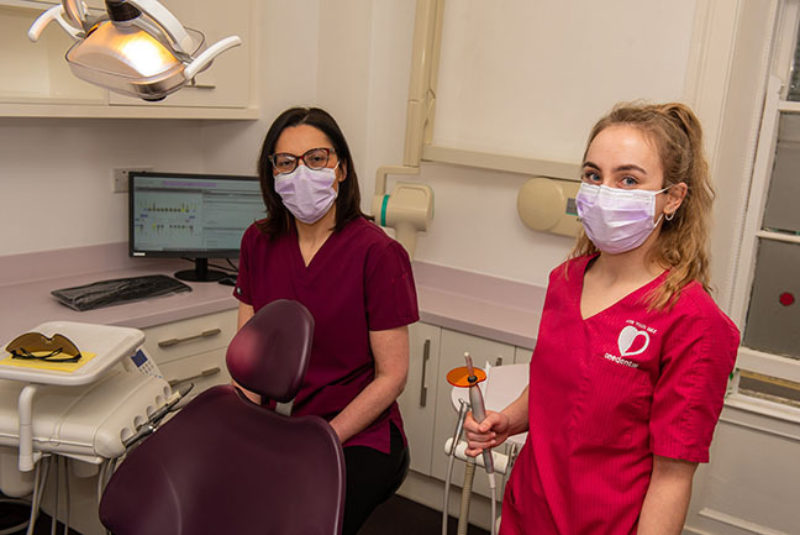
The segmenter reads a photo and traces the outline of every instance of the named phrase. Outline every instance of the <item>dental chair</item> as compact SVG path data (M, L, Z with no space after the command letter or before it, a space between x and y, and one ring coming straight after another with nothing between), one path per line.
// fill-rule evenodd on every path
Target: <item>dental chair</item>
M289 417L253 403L232 385L219 385L202 393L128 455L107 485L100 504L100 520L114 535L281 534L337 534L341 533L345 487L345 467L342 449L334 430L322 419L315 416ZM226 354L230 375L243 387L283 404L295 397L308 366L314 325L312 315L296 301L278 300L262 308L234 337Z

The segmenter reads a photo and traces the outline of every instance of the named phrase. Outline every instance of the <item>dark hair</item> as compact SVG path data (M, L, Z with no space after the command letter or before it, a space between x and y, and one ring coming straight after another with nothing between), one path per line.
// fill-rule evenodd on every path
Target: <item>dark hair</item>
M340 182L336 202L336 219L334 230L339 231L350 221L359 217L365 217L360 208L360 193L355 168L349 148L341 130L332 116L320 108L293 107L283 112L277 117L268 130L263 143L258 163L258 172L263 198L267 212L267 218L257 223L260 230L272 237L290 232L293 216L285 207L275 189L271 157L278 139L286 128L305 124L315 127L326 135L331 142L346 178Z

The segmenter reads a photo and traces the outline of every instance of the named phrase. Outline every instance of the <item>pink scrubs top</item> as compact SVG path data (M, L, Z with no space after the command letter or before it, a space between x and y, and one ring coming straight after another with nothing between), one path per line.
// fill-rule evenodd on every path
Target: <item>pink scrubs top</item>
M363 218L358 218L330 236L306 267L300 251L296 230L272 240L253 224L244 234L240 251L239 274L233 296L257 310L277 298L297 300L308 308L315 320L313 347L308 371L292 408L293 415L315 414L330 420L354 399L374 378L375 366L369 342L369 331L381 331L406 325L419 320L416 293L408 255L399 243L387 236L383 230ZM345 442L344 446L367 446L385 453L390 453L390 421L402 432L402 422L397 404L393 403L377 420L364 430Z
M530 366L529 409L530 433L505 490L500 534L620 534L635 533L643 501L649 485L654 455L695 462L707 462L710 443L723 403L727 382L735 361L739 338L738 330L696 281L686 286L672 309L648 310L645 298L667 277L665 273L608 308L584 320L579 309L584 275L590 256L566 262L551 273L537 343Z

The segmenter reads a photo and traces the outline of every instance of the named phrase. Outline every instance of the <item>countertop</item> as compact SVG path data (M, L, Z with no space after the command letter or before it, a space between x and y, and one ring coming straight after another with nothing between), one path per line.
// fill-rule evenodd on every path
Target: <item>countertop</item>
M232 295L233 288L215 282L205 283L188 282L193 292L164 296L82 312L73 311L57 302L50 294L52 290L109 279L152 274L172 274L177 270L190 268L189 262L178 259L129 258L125 243L119 243L0 257L0 341L5 342L45 321L74 321L144 328L198 316L237 308L238 302ZM544 288L523 283L416 261L413 265L422 322L428 323L525 348L533 348L544 298Z
M129 258L125 244L112 244L12 256L0 257L0 341L4 343L19 334L47 321L71 321L133 327L141 329L183 319L237 308L238 302L232 295L233 287L213 282L185 282L192 287L192 292L154 297L143 300L81 312L75 311L61 304L49 294L52 290L86 284L103 280L154 274L172 275L176 271L193 266L185 260L171 259Z
M481 337L529 349L534 347L546 291L543 287L428 263L416 262L413 265L418 297L421 321Z

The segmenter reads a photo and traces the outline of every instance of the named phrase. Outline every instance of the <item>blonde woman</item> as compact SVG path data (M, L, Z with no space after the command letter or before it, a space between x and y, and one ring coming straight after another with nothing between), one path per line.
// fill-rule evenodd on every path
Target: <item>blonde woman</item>
M675 103L660 105L619 105L593 127L583 161L582 182L576 201L584 229L568 261L551 272L537 343L531 362L529 386L518 399L501 412L490 412L480 426L470 417L465 424L471 456L502 443L509 435L529 430L528 439L514 467L504 496L500 534L680 533L684 523L696 464L708 461L709 446L721 409L728 376L734 364L740 334L733 323L719 310L709 294L708 229L713 193L703 152L701 126L689 107Z

